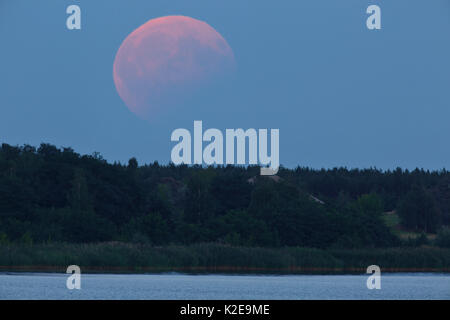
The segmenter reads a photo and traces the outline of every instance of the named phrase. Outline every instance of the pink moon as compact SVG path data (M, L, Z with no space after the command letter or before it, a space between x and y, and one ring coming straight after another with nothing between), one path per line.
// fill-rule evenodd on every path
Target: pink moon
M118 93L129 109L141 118L150 120L157 110L181 105L191 95L202 91L211 83L228 75L234 71L235 65L234 53L226 41L219 33L206 23L189 17L181 16L167 16L150 20L130 34L122 43L116 55L113 68L113 78Z

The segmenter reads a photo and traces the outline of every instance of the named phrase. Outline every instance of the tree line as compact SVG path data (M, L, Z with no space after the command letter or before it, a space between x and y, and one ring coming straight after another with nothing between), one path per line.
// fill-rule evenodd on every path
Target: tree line
M420 232L434 233L450 223L450 175L448 171L403 170L355 169L339 168L318 170L302 167L293 169L281 168L276 177L259 177L259 168L252 166L244 167L228 166L214 167L161 165L156 162L140 166L134 157L127 164L109 163L98 153L90 155L80 155L70 148L61 148L43 143L39 147L2 144L0 150L0 242L41 243L63 242L70 243L88 243L114 241L141 243L156 245L189 245L197 243L211 242L243 246L279 247L284 246L298 246L316 248L394 247L400 245L400 241L385 224L382 218L382 213L396 210L405 229Z

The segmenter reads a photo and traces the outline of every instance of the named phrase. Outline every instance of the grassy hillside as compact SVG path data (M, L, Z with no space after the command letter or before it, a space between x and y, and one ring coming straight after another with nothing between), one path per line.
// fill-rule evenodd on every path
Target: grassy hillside
M436 233L426 233L409 230L401 225L401 220L396 211L387 212L383 213L382 218L386 225L390 228L391 232L402 240L405 241L411 240L415 240L419 238L424 234L425 234L428 241L433 242L436 238Z

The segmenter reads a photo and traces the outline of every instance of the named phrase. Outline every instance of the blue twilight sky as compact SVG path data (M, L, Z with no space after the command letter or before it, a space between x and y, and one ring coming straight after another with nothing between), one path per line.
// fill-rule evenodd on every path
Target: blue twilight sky
M280 0L178 0L0 0L0 142L37 145L46 141L59 146L70 146L80 153L100 152L107 160L124 162L135 155L140 163L157 161L168 164L173 144L169 136L174 129L182 127L193 131L193 120L203 120L203 128L280 128L280 162L286 166L332 167L336 166L393 168L398 166L406 168L421 167L431 169L450 168L450 0ZM112 74L112 66L117 49L129 33L150 19L168 15L186 15L206 22L222 34L234 51L238 68L232 84L207 94L195 103L186 102L181 112L161 114L151 123L141 120L127 109L115 90ZM381 5L382 13L382 31L369 31L366 27L366 8L371 4ZM66 30L66 7L76 3L82 8L82 31Z

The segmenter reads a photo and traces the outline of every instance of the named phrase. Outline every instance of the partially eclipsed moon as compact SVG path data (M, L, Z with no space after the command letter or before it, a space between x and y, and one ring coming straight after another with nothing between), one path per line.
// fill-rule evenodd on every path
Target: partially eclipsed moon
M124 41L118 51L115 59L113 73L115 85L120 96L131 111L143 118L150 119L154 111L163 108L176 104L182 104L184 99L194 92L201 90L207 84L228 74L235 67L234 54L225 39L207 23L191 18L183 16L168 16L151 20L132 32Z

